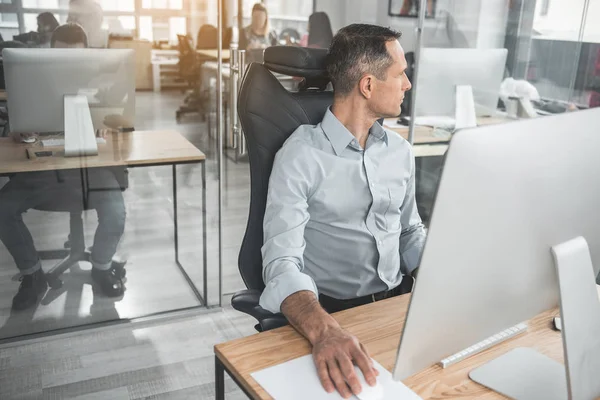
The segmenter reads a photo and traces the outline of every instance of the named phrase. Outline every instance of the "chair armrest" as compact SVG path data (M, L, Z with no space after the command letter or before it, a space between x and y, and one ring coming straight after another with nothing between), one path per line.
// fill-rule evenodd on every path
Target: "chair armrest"
M238 292L233 295L231 302L233 308L239 311L247 314L255 318L260 323L256 330L263 331L274 329L288 324L287 320L283 314L275 314L268 311L259 306L259 302L261 291L249 289Z

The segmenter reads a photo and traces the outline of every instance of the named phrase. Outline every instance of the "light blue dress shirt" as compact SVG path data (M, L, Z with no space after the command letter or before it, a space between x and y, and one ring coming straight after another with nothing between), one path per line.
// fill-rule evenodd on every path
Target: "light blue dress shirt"
M281 303L290 295L299 291L308 290L339 299L355 298L394 288L400 284L403 274L409 274L418 266L426 235L415 203L415 164L410 144L396 133L387 131L376 122L370 130L365 150L329 109L320 125L301 125L290 137L276 155L270 179L264 222L263 275L266 287L260 299L260 306L272 312L280 312Z

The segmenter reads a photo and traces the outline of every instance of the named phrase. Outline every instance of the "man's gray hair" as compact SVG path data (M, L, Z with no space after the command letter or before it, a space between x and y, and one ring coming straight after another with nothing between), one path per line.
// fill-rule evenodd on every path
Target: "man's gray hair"
M350 93L355 87L364 74L370 73L381 80L385 80L387 69L392 65L393 61L386 47L386 43L393 40L397 40L401 37L401 33L392 29L368 24L351 24L339 30L334 37L329 49L327 57L327 70L333 85L335 94L344 96Z

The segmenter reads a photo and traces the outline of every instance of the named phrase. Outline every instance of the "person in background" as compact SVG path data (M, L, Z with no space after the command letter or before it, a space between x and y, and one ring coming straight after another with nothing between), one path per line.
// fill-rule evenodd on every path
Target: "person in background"
M328 48L333 38L333 33L328 15L324 12L316 12L310 15L308 25L308 34L304 35L300 44L302 47L321 48Z
M79 24L73 23L68 23L58 27L52 35L50 43L52 48L88 48L88 40L87 35L83 28Z
M21 283L17 293L13 299L12 308L17 311L26 309L36 305L46 292L48 285L33 239L22 218L22 214L31 209L41 209L51 211L67 211L71 213L79 213L83 212L81 172L77 169L70 170L21 173L14 175L7 184L0 189L0 240L6 247L13 258L21 275ZM88 206L96 210L98 217L98 225L94 238L92 253L92 278L106 296L113 297L122 296L124 292L123 271L115 268L111 262L124 231L126 212L121 186L113 169L93 168L88 170L89 187L104 188L88 192ZM72 22L57 28L51 38L51 46L57 48L86 48L88 42L87 37L82 27Z
M248 50L257 49L262 49L277 44L277 38L276 33L270 30L270 26L267 8L261 3L257 3L253 6L252 11L251 24L243 29L242 34L240 37L240 48Z
M59 27L59 23L53 13L47 12L42 12L37 17L37 33L39 34L38 43L38 47L50 47L50 43L52 35L55 29Z
M69 4L69 12L67 20L68 23L77 23L83 28L87 35L89 47L94 48L107 48L108 34L102 30L103 16L103 11L101 6L94 0L71 0Z

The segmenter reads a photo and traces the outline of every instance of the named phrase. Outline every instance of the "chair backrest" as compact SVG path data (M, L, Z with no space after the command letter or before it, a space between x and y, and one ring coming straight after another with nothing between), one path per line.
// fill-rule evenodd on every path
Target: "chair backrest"
M253 63L248 68L243 80L238 101L238 109L241 125L246 139L250 166L251 186L250 208L248 221L238 260L239 269L246 286L250 289L264 290L264 285L262 275L263 218L265 210L269 179L275 155L289 136L302 124L316 125L320 122L333 99L333 92L323 90L328 80L324 65L327 51L323 49L312 49L288 46L276 46L265 49L264 64ZM305 78L307 89L296 92L288 92L273 75L270 71L292 76ZM316 85L320 89L312 89Z
M179 73L184 79L195 74L196 60L196 53L193 47L192 38L188 35L183 35L177 34L178 41L179 61Z
M308 47L326 48L329 47L333 39L333 32L328 15L324 12L316 12L311 14L309 18Z
M218 46L218 28L210 24L206 24L201 26L197 36L196 49L216 49ZM223 31L223 35L222 48L227 50L230 46L230 43L232 39L233 32L233 28L229 27Z

